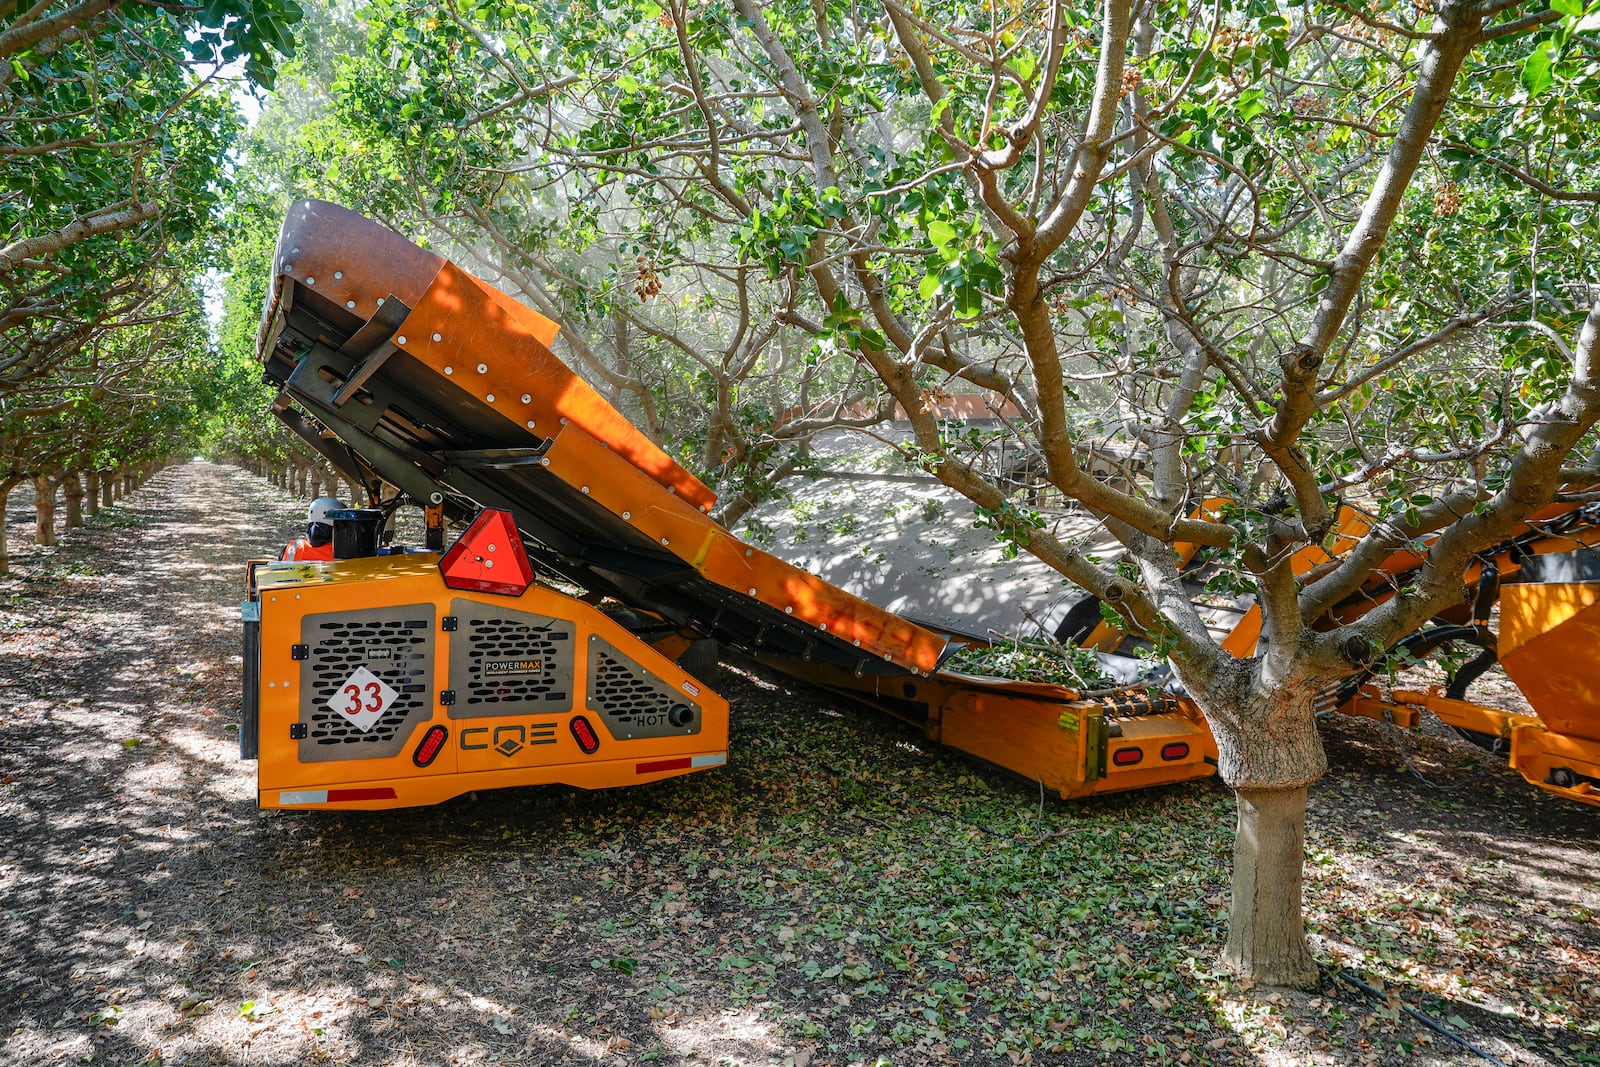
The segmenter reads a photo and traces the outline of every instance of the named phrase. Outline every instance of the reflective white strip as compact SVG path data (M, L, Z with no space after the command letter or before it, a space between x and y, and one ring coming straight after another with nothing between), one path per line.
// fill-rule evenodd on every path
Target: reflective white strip
M727 761L727 757L726 753L719 753L719 754L696 756L691 759L691 768L698 768L724 765Z
M279 804L319 804L328 802L328 790L316 790L314 791L280 791Z

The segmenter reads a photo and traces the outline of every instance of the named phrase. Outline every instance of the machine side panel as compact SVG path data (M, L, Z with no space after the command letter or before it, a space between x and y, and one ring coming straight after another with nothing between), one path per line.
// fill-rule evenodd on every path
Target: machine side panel
M597 713L612 736L619 740L700 734L703 716L700 705L687 690L691 687L698 689L692 682L680 690L651 674L609 640L598 634L591 634L588 641L586 681L586 705Z
M449 671L446 686L454 698L447 711L451 719L478 718L571 712L574 702L576 626L572 621L510 608L501 604L458 598L451 601L450 609L456 628L449 636Z
M1600 740L1600 677L1594 670L1595 650L1600 644L1600 582L1508 585L1501 590L1501 663L1524 694L1545 726L1554 732L1593 743ZM1600 762L1600 750L1590 756Z
M304 565L269 576L260 593L263 623L262 738L258 782L263 807L385 808L437 802L473 789L560 782L588 789L631 785L725 764L729 713L726 702L594 607L536 583L517 598L448 590L435 567L419 565L418 557L397 556ZM625 668L625 676L590 683L587 653L592 641ZM382 691L379 682L396 693L381 711L339 704L353 684L357 696Z
M437 626L434 604L408 604L306 615L302 622L302 641L308 655L301 661L300 720L305 735L298 741L301 762L389 758L399 754L417 725L430 718L434 701L432 690ZM356 673L363 670L391 688L396 696L376 721L365 727L339 710L353 705L359 712L374 705L373 692L356 683L354 694L346 694Z

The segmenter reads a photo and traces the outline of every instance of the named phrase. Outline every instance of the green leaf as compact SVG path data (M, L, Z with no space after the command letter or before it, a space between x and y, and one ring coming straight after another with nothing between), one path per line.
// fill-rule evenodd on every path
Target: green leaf
M929 224L928 229L929 237L934 246L942 251L958 236L958 231L946 221L936 219Z
M1524 63L1521 72L1521 82L1531 98L1539 95L1553 84L1554 41L1545 41L1535 48Z

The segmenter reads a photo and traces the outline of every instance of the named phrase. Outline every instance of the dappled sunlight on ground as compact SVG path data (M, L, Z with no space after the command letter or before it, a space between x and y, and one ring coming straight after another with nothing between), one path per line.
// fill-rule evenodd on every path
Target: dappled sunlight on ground
M1319 955L1387 983L1401 1000L1381 1005L1340 990L1288 995L1242 988L1216 973L1232 806L1226 791L1208 781L1067 805L930 745L908 727L745 667L721 666L708 682L734 702L733 758L724 770L627 790L510 789L432 807L375 813L260 812L255 806L254 764L237 761L241 561L273 552L296 531L303 506L242 471L193 462L161 473L102 522L66 535L59 550L25 548L15 501L10 524L17 576L0 583L0 938L0 1063L225 1064L742 1064L798 1067L1017 1063L1406 1064L1459 1067L1483 1060L1420 1028L1398 1005L1420 1005L1516 1067L1576 1063L1585 1010L1600 1017L1594 920L1597 842L1593 813L1552 806L1513 775L1485 775L1449 802L1420 791L1367 723L1334 737L1335 772L1312 791L1309 914Z

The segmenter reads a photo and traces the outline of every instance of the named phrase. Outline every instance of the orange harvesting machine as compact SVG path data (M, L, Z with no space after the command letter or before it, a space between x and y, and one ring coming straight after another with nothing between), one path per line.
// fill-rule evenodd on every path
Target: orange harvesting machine
M975 638L913 623L743 542L708 516L716 497L550 352L559 326L439 256L338 205L305 200L292 207L280 237L257 346L280 420L366 495L366 506L337 516L332 562L252 563L244 610L245 670L240 754L257 760L259 804L279 808L386 808L435 803L472 790L553 782L592 789L646 782L726 763L730 707L702 679L720 646L734 649L914 723L931 739L1012 771L1070 798L1210 776L1217 753L1203 716L1190 700L1139 683L1089 694L1057 685L959 674L940 668ZM1589 803L1600 803L1600 709L1577 649L1592 648L1600 579L1583 568L1593 526L1586 510L1556 507L1483 567L1478 582L1502 607L1498 656L1534 703L1534 714L1513 714L1469 702L1462 692L1388 693L1355 684L1333 695L1342 710L1413 724L1425 708L1492 747L1541 787ZM379 549L374 525L405 503L424 509L428 544L411 553ZM1374 575L1368 603L1418 562L1400 553ZM1454 638L1494 649L1484 620L1443 621ZM1094 622L1070 637L1109 650L1122 636ZM1246 615L1232 640L1248 655L1255 639ZM445 530L466 527L447 549Z

